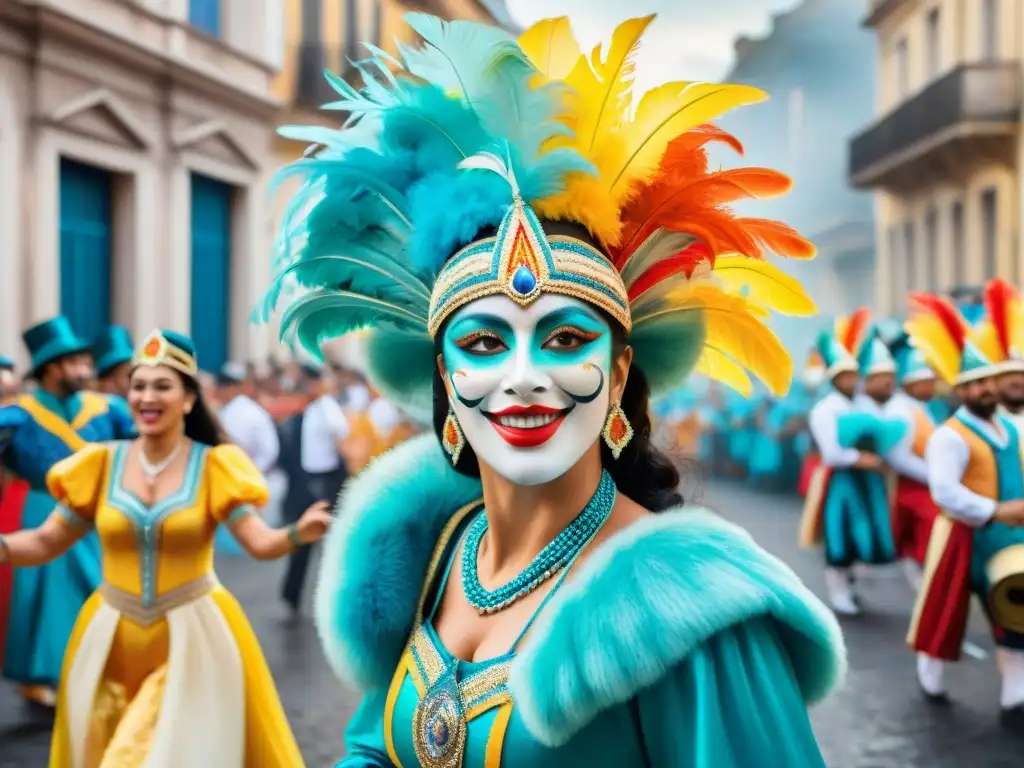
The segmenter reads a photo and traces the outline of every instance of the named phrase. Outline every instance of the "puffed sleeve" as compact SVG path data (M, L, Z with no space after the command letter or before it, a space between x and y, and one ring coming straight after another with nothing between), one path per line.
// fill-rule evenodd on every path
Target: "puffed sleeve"
M95 518L96 509L104 479L109 452L107 444L91 444L71 456L55 464L47 474L47 486L50 493L60 505L59 514L65 521L73 523L91 525Z
M384 714L387 691L382 689L366 694L349 723L345 734L346 756L337 764L336 768L395 768L387 753L384 732Z
M773 618L754 619L717 634L657 683L637 696L637 703L648 765L676 768L784 768L825 768L825 764L819 750L795 674Z
M252 461L242 449L233 444L224 444L210 448L207 466L207 475L212 515L219 522L229 522L235 512L253 507L264 507L269 499L269 489L263 476Z

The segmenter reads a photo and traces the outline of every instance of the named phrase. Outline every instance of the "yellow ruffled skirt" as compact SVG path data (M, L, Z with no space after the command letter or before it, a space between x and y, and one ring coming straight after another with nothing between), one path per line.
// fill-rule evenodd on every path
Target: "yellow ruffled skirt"
M256 637L240 605L228 591L221 587L145 627L114 611L98 592L89 599L79 617L66 652L49 768L173 768L184 765L215 765L219 768L302 768L304 763L282 707L268 667Z

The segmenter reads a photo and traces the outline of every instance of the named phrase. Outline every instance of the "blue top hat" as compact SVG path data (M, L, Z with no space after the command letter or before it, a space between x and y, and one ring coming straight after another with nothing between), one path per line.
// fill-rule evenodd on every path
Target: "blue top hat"
M825 378L830 381L843 372L856 372L858 368L857 362L833 334L827 331L823 331L819 335L816 344L816 349L826 368Z
M4 370L13 371L15 366L13 359L4 355L0 354L0 370Z
M32 369L35 373L46 364L67 356L90 351L89 345L77 335L66 317L60 315L51 319L38 323L23 332L23 340L30 355Z
M97 373L102 377L118 366L131 361L134 353L134 346L129 331L124 326L112 325L100 332L94 342L92 349Z

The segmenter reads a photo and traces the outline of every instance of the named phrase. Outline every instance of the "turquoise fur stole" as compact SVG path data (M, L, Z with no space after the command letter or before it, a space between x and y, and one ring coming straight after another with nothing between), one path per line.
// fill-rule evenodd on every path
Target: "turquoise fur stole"
M517 708L534 737L548 746L562 745L601 711L629 699L657 680L715 634L756 616L769 615L776 619L807 703L819 701L842 679L846 663L843 641L835 618L784 563L759 548L746 532L706 510L685 508L650 516L614 535L582 564L578 573L552 598L514 662L509 682ZM327 540L316 600L316 621L327 656L338 674L361 689L387 687L416 619L417 604L434 545L445 523L456 510L480 496L479 483L452 471L434 436L430 433L403 444L368 467L344 492L337 522Z

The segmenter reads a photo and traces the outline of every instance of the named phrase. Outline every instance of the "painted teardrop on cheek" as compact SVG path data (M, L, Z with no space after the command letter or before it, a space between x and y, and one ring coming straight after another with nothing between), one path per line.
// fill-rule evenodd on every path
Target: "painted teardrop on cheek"
M582 404L590 403L597 399L605 389L605 373L597 363L588 362L574 366L565 366L551 371L550 375L555 384L577 403Z

